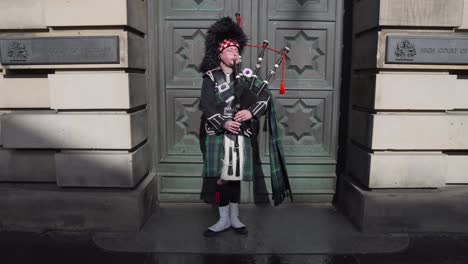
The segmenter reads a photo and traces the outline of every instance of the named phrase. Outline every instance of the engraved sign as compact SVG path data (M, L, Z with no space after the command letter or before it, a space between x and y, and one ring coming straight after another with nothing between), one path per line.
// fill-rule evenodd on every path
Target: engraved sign
M42 64L46 65L53 64L120 64L119 36L84 36L82 37L48 37L0 39L0 63L3 65L35 65Z
M415 47L413 43L406 39L398 43L397 42L397 46L395 50L395 55L398 61L399 60L405 60L412 61L416 55L417 54L416 51Z
M468 36L464 37L452 36L387 36L386 55L386 64L423 64L446 65L468 65Z

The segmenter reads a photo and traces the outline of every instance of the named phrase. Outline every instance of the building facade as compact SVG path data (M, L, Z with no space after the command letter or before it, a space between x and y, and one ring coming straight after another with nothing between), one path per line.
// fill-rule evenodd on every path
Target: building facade
M295 202L304 203L336 203L362 231L443 230L458 227L453 219L468 219L466 209L468 194L468 177L465 173L468 144L464 132L468 132L468 94L464 72L468 67L468 1L458 0L272 0L182 0L89 0L71 1L49 0L5 0L0 2L0 215L0 226L7 228L51 228L77 230L138 230L149 216L155 203L199 202L202 160L198 139L200 115L198 108L201 80L198 67L203 56L206 30L219 17L242 13L244 30L254 45L268 39L272 48L291 47L285 67L286 95L278 95L279 80L271 85L278 109L278 116ZM242 184L243 203L265 202L270 192L268 162L267 133L261 133L259 155L264 165L253 182ZM258 51L249 49L242 55L243 66L255 66ZM265 58L262 76L266 75L276 59L271 52ZM435 213L444 217L428 217Z

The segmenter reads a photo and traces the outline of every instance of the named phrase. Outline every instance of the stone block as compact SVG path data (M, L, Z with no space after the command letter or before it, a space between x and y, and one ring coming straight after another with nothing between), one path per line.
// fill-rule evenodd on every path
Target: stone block
M55 155L56 162L57 184L63 187L118 187L131 188L137 185L149 172L151 151L149 146L146 144L132 152L106 151L63 151Z
M146 69L147 67L148 50L145 38L139 36L134 34L128 34L127 42L128 46L127 49L128 59L127 64L129 68Z
M0 111L0 146L3 146L2 133L2 119L6 113L10 113L5 111Z
M359 35L354 38L353 42L352 67L357 70L368 69L372 69L376 68L377 57L379 53L379 31L370 31Z
M56 72L58 73L49 75L49 83L51 108L59 110L62 109L129 109L146 104L146 78L145 74L140 74L117 72Z
M353 33L356 34L366 30L373 29L379 25L379 18L380 0L354 0L353 9Z
M468 186L449 186L437 189L405 189L369 190L364 189L349 178L346 178L341 181L341 194L339 198L339 205L357 227L362 231L368 233L395 233L418 232L468 232L468 227L466 223L468 219Z
M0 75L0 108L8 108L12 109L19 108L50 108L49 93L47 78L45 77L40 78L36 77L6 78L2 75Z
M126 0L127 2L127 25L138 30L143 33L147 33L148 29L148 20L149 22L148 13L148 2L150 1L144 0Z
M372 145L372 129L373 129L372 125L373 120L372 115L367 112L360 111L356 110L351 110L349 116L349 125L348 129L349 131L349 138L354 141L364 146L368 146Z
M468 0L463 0L464 4L463 10L462 23L459 29L468 29Z
M447 171L446 184L468 184L468 157L467 153L448 153L447 158Z
M368 188L430 188L443 187L446 181L447 167L445 156L442 152L398 152L384 151L386 152L377 151L370 153L363 149L351 143L348 149L348 159L349 169L348 174L357 180L361 184Z
M0 228L8 230L53 230L118 232L123 231L139 231L150 215L155 202L155 186L154 175L147 176L135 189L64 188L60 188L54 184L12 184L4 183L0 184Z
M46 28L44 14L44 0L2 0L0 3L0 30L9 29L41 29Z
M4 149L0 148L0 182L56 182L54 160L55 151L45 151L18 150Z
M46 25L51 27L78 26L128 26L144 33L147 32L147 0L86 0L74 1L52 0L45 0L46 6L44 15Z
M352 104L358 106L370 109L381 110L443 110L468 109L468 92L466 88L468 81L464 76L449 75L448 73L432 73L410 72L398 73L387 72L374 75L358 75L353 79L352 90Z
M464 150L468 149L468 139L466 135L468 132L468 116L465 112L460 114L452 113L447 114L441 113L380 113L374 114L353 110L351 114L351 126L350 134L352 139L364 146L370 149L377 150Z
M355 27L357 32L361 32L370 29L384 26L403 27L458 27L462 25L464 0L447 0L443 1L437 0L357 0L355 3Z
M106 64L52 64L16 65L0 65L3 69L77 69L89 68L120 69L126 68L139 69L145 69L147 64L146 39L136 34L129 31L111 29L93 30L89 29L83 30L61 30L57 29L50 32L21 33L23 32L6 32L0 33L0 38L31 38L54 37L84 37L107 36L115 36L119 37L119 41L118 46L120 50L120 60L118 63Z
M123 113L102 112L100 113L86 113L32 114L12 113L3 118L2 125L2 135L5 148L54 149L112 149L127 150L135 147L147 138L147 110L142 110L131 114Z

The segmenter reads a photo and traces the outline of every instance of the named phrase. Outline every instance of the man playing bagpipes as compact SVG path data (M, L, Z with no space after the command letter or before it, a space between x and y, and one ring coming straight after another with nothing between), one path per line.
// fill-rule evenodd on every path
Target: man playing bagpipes
M203 73L203 81L200 102L200 109L202 113L200 129L200 146L203 153L203 175L204 179L201 198L206 201L212 201L213 195L219 210L219 220L204 232L204 236L214 236L231 228L238 234L247 234L247 228L239 219L240 182L254 180L254 163L252 147L252 142L258 135L259 120L266 112L268 129L270 133L270 163L274 204L279 205L287 195L292 198L278 131L272 97L268 87L268 81L275 72L271 71L266 81L260 80L256 75L260 67L258 63L254 76L251 69L239 70L240 56L247 42L247 38L241 27L228 17L220 19L209 28L205 42L205 55L199 69ZM276 64L275 69L285 59L285 51ZM265 41L261 53L262 58L267 45Z

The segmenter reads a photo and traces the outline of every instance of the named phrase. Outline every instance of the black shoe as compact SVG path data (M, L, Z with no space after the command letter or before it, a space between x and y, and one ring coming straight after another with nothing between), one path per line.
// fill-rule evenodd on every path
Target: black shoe
M216 236L221 233L229 230L230 229L229 227L225 229L217 232L212 230L208 229L203 232L203 235L206 237L212 237Z
M244 225L243 227L237 228L232 227L234 231L238 234L240 234L244 235L248 234L248 231L246 227Z

